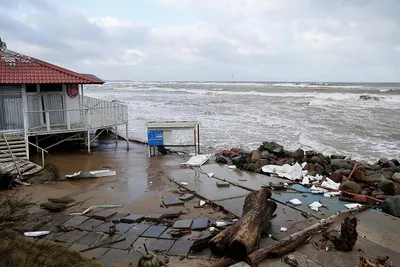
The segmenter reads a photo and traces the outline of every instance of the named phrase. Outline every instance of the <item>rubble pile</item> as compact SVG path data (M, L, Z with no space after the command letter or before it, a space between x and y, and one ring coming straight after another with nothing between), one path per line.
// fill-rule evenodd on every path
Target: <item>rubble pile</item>
M348 157L340 155L333 155L327 156L315 151L305 151L301 149L294 151L285 150L283 146L275 142L263 142L261 146L256 150L252 151L247 151L237 148L221 151L216 154L216 162L226 164L233 165L243 170L264 174L274 174L281 177L297 181L305 186L313 188L317 186L322 189L321 193L326 193L326 189L342 191L340 197L344 200L373 205L381 202L381 208L386 212L400 218L400 162L396 159L391 159L381 158L374 164L353 160Z

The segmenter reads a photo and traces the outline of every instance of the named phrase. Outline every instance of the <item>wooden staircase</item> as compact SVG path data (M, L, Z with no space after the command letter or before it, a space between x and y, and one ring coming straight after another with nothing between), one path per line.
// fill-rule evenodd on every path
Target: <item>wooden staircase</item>
M28 160L25 139L23 135L12 134L0 134L0 171L3 172L18 176L20 172L23 177L35 174L44 168ZM16 163L18 166L17 168Z

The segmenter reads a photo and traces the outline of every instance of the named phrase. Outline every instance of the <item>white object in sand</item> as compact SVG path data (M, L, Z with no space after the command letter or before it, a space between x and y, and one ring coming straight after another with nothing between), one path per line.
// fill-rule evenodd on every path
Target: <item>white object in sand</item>
M186 186L189 184L186 182L182 182L179 184Z
M215 231L217 229L214 227L210 227L209 230L211 232Z
M218 227L222 227L228 225L226 222L218 221L216 223L217 228Z
M187 161L183 163L179 164L182 166L188 166L197 167L201 166L209 160L211 156L211 154L207 154L205 155L197 155L192 157Z
M51 232L49 231L35 231L31 232L24 232L24 236L31 237L37 237L49 234Z
M322 182L321 186L331 189L336 190L338 190L340 186L340 183L337 183L330 179L331 178L326 178L326 181Z
M282 232L287 232L288 229L284 227L281 227L280 230Z
M283 177L292 180L302 180L303 175L302 170L302 168L300 164L297 163L292 166L287 164L282 165L284 166L272 165L266 165L262 167L262 171L265 173L274 173L281 177Z
M202 207L207 203L205 201L201 200L200 199L199 206Z
M94 178L98 178L103 177L114 176L116 175L116 171L108 170L94 170L96 171L92 171L86 172L80 171L71 175L66 175L66 178L71 179L75 179Z
M234 165L231 165L227 167L230 169L234 169L238 168Z
M349 209L351 209L363 206L363 205L356 203L352 203L348 204L345 204L344 206Z
M289 202L294 205L296 206L301 205L302 205L302 203L299 199L295 198L289 201Z
M210 178L214 176L214 173L208 173L209 174L207 174L209 178L210 176Z
M314 211L317 211L318 212L320 207L322 207L322 204L319 202L314 202L310 204L309 205L310 209Z

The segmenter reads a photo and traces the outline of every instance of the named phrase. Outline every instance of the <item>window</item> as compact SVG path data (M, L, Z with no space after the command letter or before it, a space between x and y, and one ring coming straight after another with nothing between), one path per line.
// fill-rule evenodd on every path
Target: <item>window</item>
M40 84L40 91L43 92L53 92L62 91L62 84Z
M37 92L36 85L37 84L26 84L26 92L31 93Z

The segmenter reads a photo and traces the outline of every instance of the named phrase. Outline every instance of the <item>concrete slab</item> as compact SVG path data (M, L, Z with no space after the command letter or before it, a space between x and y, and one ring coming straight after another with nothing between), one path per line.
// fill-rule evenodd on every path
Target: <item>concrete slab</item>
M85 221L89 219L89 218L85 216L81 216L80 215L76 216L73 216L68 220L61 225L61 227L66 228L76 228L81 224L85 222Z
M105 223L101 220L99 220L91 218L89 219L78 226L77 229L87 231L92 231L97 227L103 223Z
M110 228L111 225L112 227L113 223L107 222L103 222L103 223L94 229L93 231L98 232L108 233Z
M175 229L169 228L165 230L159 237L160 239L164 239L175 240L180 239L176 237L172 237L169 233L171 233L169 232Z
M162 200L163 205L166 207L175 206L179 206L184 205L184 201L181 200L177 198L169 198L171 199L166 199Z
M86 231L74 230L73 231L67 232L55 238L55 241L67 243L71 244L82 238L88 234L89 232Z
M40 204L40 205L41 208L46 209L52 211L62 211L66 209L67 208L67 204L63 203L59 203L47 202L45 203Z
M105 267L127 266L136 266L142 254L135 252L128 253L127 251L120 250L114 249L110 249L98 259Z
M193 221L192 219L186 219L184 220L179 220L175 221L175 222L173 226L173 228L178 229L190 229L192 225Z
M156 222L160 221L163 217L163 214L161 213L149 213L144 216L144 220L152 222Z
M134 250L140 253L145 253L144 245L142 244L146 244L146 247L149 247L158 239L154 238L139 237L132 245Z
M143 219L145 215L146 214L129 214L131 215L121 218L121 220L120 221L124 223L134 223L141 222Z
M238 197L240 198L236 198L225 200L217 201L213 202L217 205L222 207L227 211L239 218L242 217L243 208L244 200L245 202L245 197Z
M100 240L99 239L96 243L92 244L96 246L109 247L110 245L111 244L107 244L109 243L117 240L120 239L121 235L119 234L114 234L111 236L107 235L109 234L104 234Z
M89 246L99 240L104 236L104 233L98 232L91 232L82 238L76 241L76 243L83 245L85 245Z
M117 212L116 211L105 210L97 212L92 215L92 218L105 221L109 221L113 216L117 214Z
M118 223L116 226L116 231L118 234L122 234L126 233L129 229L133 227L133 224L122 223Z
M104 248L97 248L83 252L81 253L88 258L93 259L98 259L108 251L110 249Z
M210 218L206 217L204 218L199 218L193 219L193 222L191 228L193 230L203 230L207 228L208 227L209 219Z
M166 226L156 225L154 225L147 229L142 235L142 237L154 238L158 238L167 228Z
M76 251L80 252L80 251L85 249L89 247L88 245L82 245L77 243L73 243L75 244L72 244L69 248Z
M51 222L52 218L51 216L46 215L46 216L35 218L29 221L19 225L16 227L14 227L14 230L20 232L20 233L32 231L37 231L37 230L42 228L43 227L48 223Z
M125 240L111 245L108 247L112 248L126 250L128 250L131 246L139 237L139 235L129 234L122 234L119 239L121 239L125 238Z
M148 248L148 249L156 254L163 254L163 255L167 254L167 253L174 243L175 241L176 240L158 239Z
M194 194L185 194L179 197L179 199L183 201L188 201L194 198Z
M210 259L212 254L209 248L207 248L201 251L196 252L190 251L188 258L193 259L203 259L208 260Z
M177 240L170 249L167 254L167 255L172 256L187 256L187 255L189 252L191 246L194 242L195 241L183 240Z
M243 189L236 186L232 186L228 188L221 188L217 187L216 183L216 179L211 178L206 175L201 173L197 170L187 169L179 169L181 170L172 171L170 175L169 174L169 179L179 184L182 182L188 183L188 185L181 185L183 187L195 193L203 198L214 201L233 198L242 196L246 196L250 191Z
M58 227L71 218L71 216L65 215L58 215L54 217L53 217L51 221L39 228L41 229L38 230L43 231L50 231L55 232L53 231L58 231Z
M120 222L122 218L124 218L130 215L130 213L118 213L114 215L111 219L112 222Z
M130 228L130 229L127 233L127 234L131 234L139 236L143 234L151 225L145 224L133 224L132 228Z

